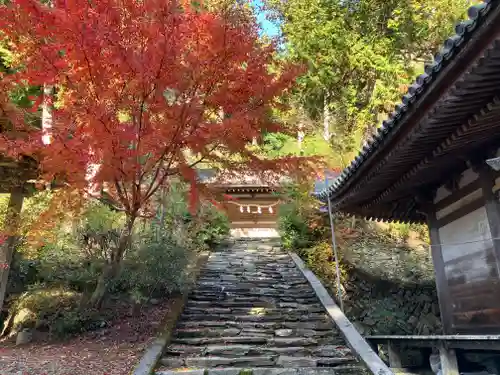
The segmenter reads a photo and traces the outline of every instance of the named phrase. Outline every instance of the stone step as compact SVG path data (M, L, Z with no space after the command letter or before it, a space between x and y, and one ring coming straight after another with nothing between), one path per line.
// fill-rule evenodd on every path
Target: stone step
M294 302L304 304L317 303L317 297L297 298L281 296L229 296L217 295L191 294L189 298L190 298L190 302L193 301L211 302L218 303L222 301L227 302L237 302L260 303L271 303L269 302L278 303Z
M247 355L251 356L266 355L284 355L294 357L309 357L334 358L347 358L353 360L347 347L333 345L316 347L296 346L288 346L284 347L274 346L264 346L243 344L221 345L191 346L187 345L173 344L166 349L165 354L171 356L195 356L208 355L221 357L228 356L238 356Z
M211 328L215 327L230 328L266 328L279 329L283 328L300 329L329 330L337 332L336 328L331 321L323 321L309 322L293 321L295 322L287 321L265 322L246 322L227 320L222 321L220 320L200 320L198 321L180 321L177 325L178 328Z
M250 336L257 335L260 337L271 337L275 336L280 337L302 337L325 338L332 338L339 334L332 330L296 329L287 329L268 327L255 327L251 326L247 327L239 327L241 326L229 327L224 326L222 327L202 327L180 328L176 329L174 333L176 337L181 338L212 337L228 337L241 335L244 336Z
M289 269L295 271L295 266L293 261L290 257L286 258L282 258L274 259L279 256L277 255L269 257L242 256L236 257L222 257L211 259L204 268L211 269L218 269L224 264L232 267L226 271L233 272L234 269L245 268L264 270Z
M206 292L211 293L215 292L216 293L226 292L235 293L243 293L247 295L292 295L296 296L298 293L302 293L306 295L310 295L314 296L314 293L310 286L304 285L300 285L293 287L286 284L281 284L263 286L259 286L255 283L243 283L239 284L231 283L233 284L221 285L213 284L209 285L203 284L204 285L199 285L195 288L195 292L198 293Z
M216 368L208 369L186 370L162 370L156 371L156 375L239 375L358 375L369 374L363 368L355 366L338 366L333 369L331 368Z
M217 277L212 278L208 278L208 277L198 280L196 285L212 285L216 286L235 285L241 286L241 284L245 284L254 285L261 283L267 283L275 285L279 282L286 282L286 285L291 286L303 286L308 285L306 279L286 280L280 277L253 277L243 276L239 277L235 276L234 277L227 275L222 275Z
M284 321L288 321L295 322L293 321L312 322L328 322L329 318L326 314L316 313L303 313L299 312L295 313L282 314L278 313L272 314L239 315L234 314L212 314L192 313L186 312L188 313L182 313L181 318L191 321L211 321L209 320L217 321L232 320L246 322L263 322Z
M271 309L276 308L291 309L295 309L306 310L310 308L316 309L320 309L324 311L323 307L318 303L303 304L291 302L281 302L274 300L269 300L253 302L249 301L227 301L223 300L209 301L204 301L192 300L187 302L186 308L210 308L214 307L231 308L246 308L250 309L257 308L266 308Z
M279 290L286 290L291 289L295 286L304 288L309 287L304 283L297 285L291 285L285 282L285 280L279 279L273 279L275 280L255 281L249 281L245 280L239 281L218 281L218 280L207 282L209 281L198 282L194 289L199 290L219 290L223 289L227 291L244 291L251 290L255 288L271 288Z
M284 375L363 374L352 355L306 279L288 255L280 247L269 243L236 241L230 248L212 253L197 282L175 327L172 338L160 362L171 371L166 374L180 373L180 369L193 369L193 375L239 375L242 370L244 375Z
M159 361L163 366L174 369L179 368L209 368L225 366L226 367L248 367L252 366L261 367L282 367L286 368L315 367L334 367L339 365L352 364L354 358L344 357L346 358L302 357L294 357L283 355L265 355L257 356L245 355L241 356L222 357L216 356L176 357L164 357Z
M225 343L223 344L242 343L247 344L272 345L280 347L295 346L301 346L318 345L318 340L310 337L273 337L269 338L256 336L223 336L219 337L187 337L189 338L176 337L172 339L172 344L190 345L199 346Z
M255 281L270 279L278 281L282 281L290 278L293 282L303 281L302 275L298 274L293 275L276 272L250 272L246 271L234 272L229 273L222 270L218 272L203 271L203 279L210 281L223 280L232 281L237 280L241 280L258 279Z
M206 307L190 306L189 305L184 309L183 313L188 314L196 314L205 313L211 315L216 314L255 315L265 315L282 314L291 315L318 314L324 314L324 308L320 306L313 306L301 305L294 308L268 308L251 306L253 307L212 307L204 306Z
M287 301L288 300L293 301L298 298L315 298L315 294L312 290L294 291L271 289L273 290L265 290L256 288L256 289L246 291L230 290L220 290L196 289L190 296L191 298L203 300L224 299L228 299L240 297L260 297L264 296L269 297L275 297L283 301Z
M245 308L273 308L277 306L280 302L264 301L253 301L255 302L247 301L227 301L223 300L211 301L207 301L189 300L186 305L187 308L194 307L204 308L213 307Z

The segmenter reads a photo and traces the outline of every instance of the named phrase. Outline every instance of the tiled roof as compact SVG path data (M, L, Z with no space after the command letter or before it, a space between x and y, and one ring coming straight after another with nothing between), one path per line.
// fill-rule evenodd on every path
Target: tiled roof
M353 160L349 166L344 169L333 185L315 195L322 200L326 200L328 196L336 195L358 171L363 164L379 149L391 138L397 128L402 124L405 113L412 109L416 101L424 94L430 91L430 87L443 70L463 48L471 38L478 26L486 21L491 10L499 5L500 0L483 0L483 3L470 7L468 11L469 19L456 25L454 35L446 40L440 51L435 55L432 63L425 66L425 72L416 78L415 82L409 86L408 92L402 97L402 101L382 124L373 135L372 139L367 142L357 157Z
M256 173L250 172L244 173L240 172L228 171L213 169L198 169L197 173L199 181L206 184L216 185L239 186L274 186L289 182L289 178L275 172L266 172Z

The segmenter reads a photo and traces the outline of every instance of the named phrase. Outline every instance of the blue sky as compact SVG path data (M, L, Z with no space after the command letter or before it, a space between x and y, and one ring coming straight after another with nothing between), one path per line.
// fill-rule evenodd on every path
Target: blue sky
M257 14L257 20L261 28L261 32L269 37L273 37L279 35L279 30L277 26L273 23L267 20L266 19L266 12L261 10L263 5L262 0L252 0L252 4Z

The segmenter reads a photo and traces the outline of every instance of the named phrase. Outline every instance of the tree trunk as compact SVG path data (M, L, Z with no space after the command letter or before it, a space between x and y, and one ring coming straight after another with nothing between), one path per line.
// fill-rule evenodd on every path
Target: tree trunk
M17 232L19 228L20 220L20 215L24 196L22 187L15 187L11 192L6 219L5 220L5 232L8 236L5 241L0 247L0 314L2 311L7 288L8 278L13 254L18 239Z
M53 86L44 83L43 90L42 117L42 142L45 144L50 144L51 142L52 126L53 122L52 115L53 87Z
M330 137L330 129L331 115L328 102L329 96L328 94L325 94L324 98L323 119L323 136L326 141L329 141Z
M299 123L298 129L297 140L298 145L299 155L303 155L303 146L304 132L304 128L301 120Z
M89 301L90 306L97 308L100 308L109 289L110 283L118 276L125 251L126 251L130 244L133 227L137 215L127 216L127 220L126 225L118 243L118 246L112 251L110 259L108 259L99 278L95 289Z

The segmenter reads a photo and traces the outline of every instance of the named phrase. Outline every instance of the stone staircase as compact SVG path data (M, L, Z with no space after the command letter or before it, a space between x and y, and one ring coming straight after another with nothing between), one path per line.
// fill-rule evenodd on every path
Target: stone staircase
M249 240L236 240L229 246L211 254L178 322L170 344L166 349L155 374L174 374L182 372L194 375L251 375L268 375L363 374L364 370L357 363L307 281L288 254L281 249L276 239Z

